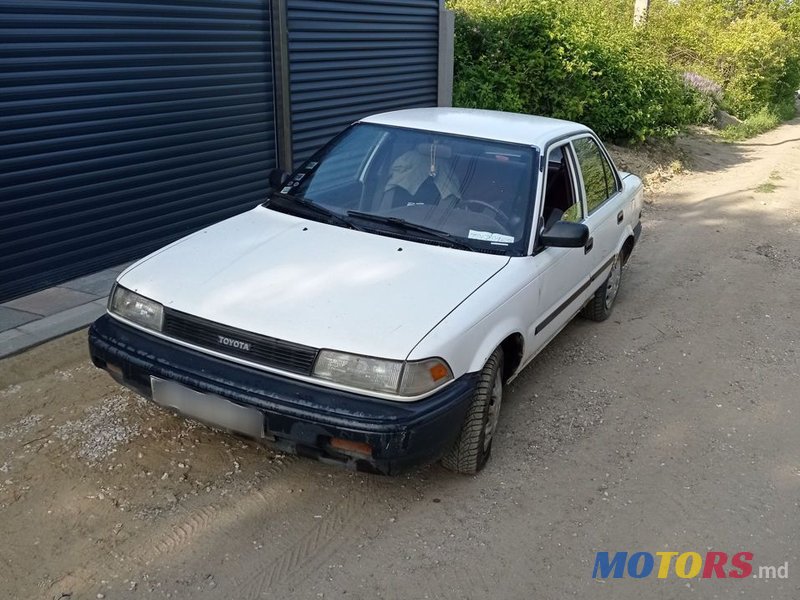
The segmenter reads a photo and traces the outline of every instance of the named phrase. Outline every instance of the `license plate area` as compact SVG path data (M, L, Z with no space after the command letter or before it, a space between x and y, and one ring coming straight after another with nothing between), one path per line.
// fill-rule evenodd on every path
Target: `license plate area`
M172 381L165 380L151 376L152 399L156 404L212 426L256 438L264 438L265 422L263 413L253 408L242 406L220 396L199 392Z

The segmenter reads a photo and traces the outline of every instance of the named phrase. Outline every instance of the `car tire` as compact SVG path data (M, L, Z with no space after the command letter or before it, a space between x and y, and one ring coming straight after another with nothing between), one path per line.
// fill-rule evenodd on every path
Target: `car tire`
M607 278L582 310L581 315L591 320L599 322L606 320L611 315L616 298L621 284L622 272L622 256L618 253L614 258L611 270Z
M481 371L464 423L454 444L441 460L441 464L449 470L463 474L475 474L483 468L490 456L493 438L496 431L503 394L503 351L498 347L490 357Z

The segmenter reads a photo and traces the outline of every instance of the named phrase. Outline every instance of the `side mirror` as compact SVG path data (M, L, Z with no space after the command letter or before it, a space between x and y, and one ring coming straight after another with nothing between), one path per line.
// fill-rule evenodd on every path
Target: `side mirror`
M271 188L277 190L282 187L287 178L287 174L279 168L273 168L269 173L268 180Z
M557 221L541 233L539 239L542 246L549 247L558 247L571 248L584 247L589 239L589 228L584 224L565 221Z

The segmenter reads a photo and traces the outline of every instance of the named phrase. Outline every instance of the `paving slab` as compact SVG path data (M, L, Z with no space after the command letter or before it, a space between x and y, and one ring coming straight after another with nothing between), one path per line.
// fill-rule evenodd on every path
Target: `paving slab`
M117 275L119 274L126 269L136 261L131 261L133 262L126 263L112 267L108 269L107 270L115 272Z
M105 302L97 301L90 302L20 326L19 330L37 337L47 336L47 339L73 331L87 325L105 312Z
M0 358L11 355L54 338L77 330L87 326L93 321L104 314L106 310L106 299L99 299L60 312L22 325L16 328L0 333Z
M40 316L36 314L15 309L0 305L0 331L3 331L14 328L25 323L38 319Z
M49 316L74 307L82 305L97 299L97 295L61 287L54 287L4 303L4 307L44 316Z
M47 341L87 326L106 311L108 294L118 274L129 265L124 264L101 271L0 305L0 358L6 357Z
M69 281L60 285L63 287L97 296L107 296L111 289L120 271L117 269L106 269L106 270Z
M23 332L16 328L0 332L0 358L14 354L31 346L36 344L36 338L28 333Z

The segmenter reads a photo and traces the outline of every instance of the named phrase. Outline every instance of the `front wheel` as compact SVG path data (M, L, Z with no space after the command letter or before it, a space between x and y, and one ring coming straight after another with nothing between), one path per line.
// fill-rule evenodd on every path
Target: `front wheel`
M622 261L619 253L614 258L610 272L604 284L596 291L594 295L583 309L581 313L584 317L598 322L606 320L611 314L614 302L616 298L621 284L622 270Z
M454 445L441 459L442 466L450 470L464 474L475 474L483 468L489 458L493 439L497 426L503 395L503 350L499 348L491 355L480 374L467 415Z

